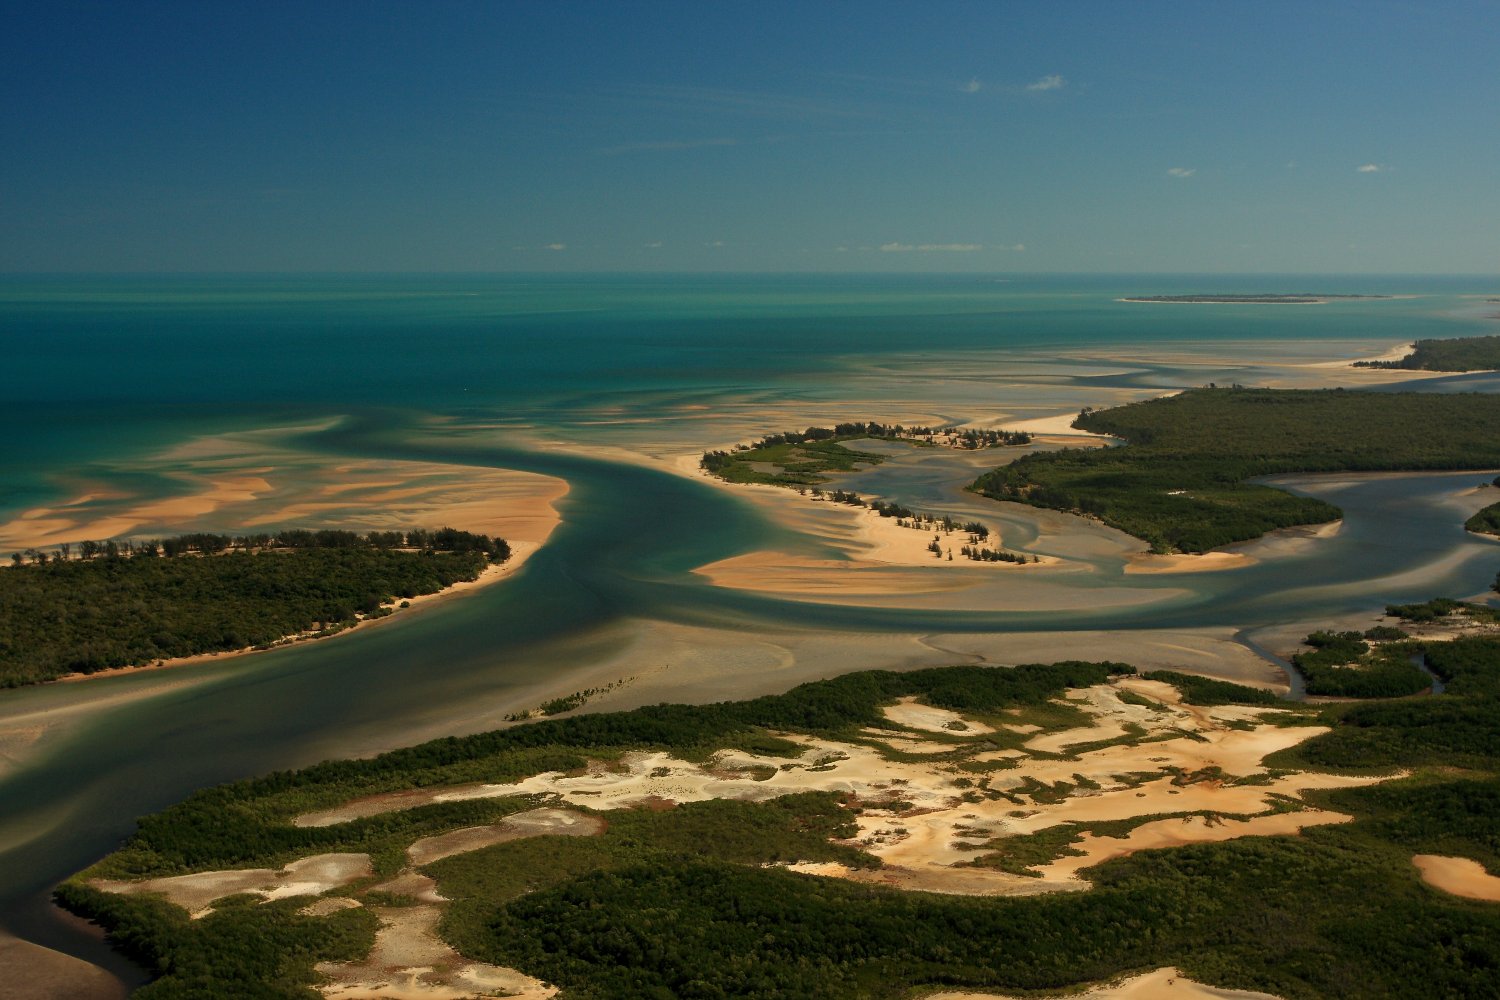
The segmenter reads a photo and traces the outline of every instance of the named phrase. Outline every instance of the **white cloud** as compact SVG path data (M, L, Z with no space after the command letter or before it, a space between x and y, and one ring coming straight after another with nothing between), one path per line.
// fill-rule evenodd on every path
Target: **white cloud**
M1196 172L1196 168L1177 167L1171 167L1166 171L1168 175L1177 178L1186 178L1194 176Z
M545 245L545 249L553 251L561 251L565 250L567 246L565 243L556 242Z
M661 248L664 244L660 241L655 241L642 244L643 248Z
M959 90L965 93L978 93L982 88L982 84L977 77L973 77L966 83L960 85Z
M898 242L891 242L880 245L880 250L884 252L969 252L983 250L984 244L906 244Z
M1052 74L1043 77L1027 85L1025 89L1028 91L1039 92L1058 90L1064 88L1068 83L1062 75Z
M1368 163L1359 166L1355 169L1360 173L1374 173L1381 172L1386 169L1383 165L1372 163Z

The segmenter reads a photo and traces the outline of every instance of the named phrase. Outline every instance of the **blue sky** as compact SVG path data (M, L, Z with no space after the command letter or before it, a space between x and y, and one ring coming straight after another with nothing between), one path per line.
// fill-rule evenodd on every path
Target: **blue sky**
M525 2L0 3L0 271L688 270L843 271L1496 272L1500 255L1500 4L1397 2L814 3Z

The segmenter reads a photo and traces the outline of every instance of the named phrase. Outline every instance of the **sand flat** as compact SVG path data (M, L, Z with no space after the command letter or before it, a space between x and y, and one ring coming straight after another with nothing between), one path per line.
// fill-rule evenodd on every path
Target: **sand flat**
M1420 854L1413 857L1413 862L1420 872L1423 881L1445 892L1466 898L1500 903L1500 877L1489 874L1479 862L1468 858Z
M1210 986L1186 978L1175 968L1167 967L1147 973L1093 987L1082 993L1070 992L1065 995L1076 1000L1280 1000L1274 995L1260 992L1236 990ZM1021 1000L1010 994L946 991L927 995L923 1000ZM1038 994L1028 994L1033 1000L1037 1000Z
M187 910L193 918L200 918L211 911L213 901L231 895L246 893L257 895L267 901L301 895L317 895L368 876L373 872L368 854L332 853L312 856L292 862L280 870L268 869L221 870L133 881L93 880L89 884L104 891L126 894L158 894Z
M1327 731L1317 727L1278 727L1263 720L1281 709L1185 706L1171 686L1130 676L1072 693L1067 703L1089 714L1094 724L1037 736L1007 758L1012 767L986 773L962 770L965 743L946 738L953 715L904 699L887 710L925 724L903 734L900 750L913 756L925 742L931 759L887 759L879 746L779 733L805 748L797 758L766 757L735 749L720 751L706 766L678 759L666 751L636 751L578 773L546 772L515 782L422 789L369 798L297 818L300 825L329 823L425 803L526 795L599 811L721 798L758 802L801 791L841 792L860 805L854 842L886 864L879 871L839 871L837 876L940 892L994 894L1085 889L1088 884L1078 874L1086 865L1135 850L1256 835L1288 835L1315 823L1340 822L1344 817L1312 810L1287 811L1285 803L1306 789L1356 786L1384 779L1301 772L1268 776L1263 757ZM1039 879L972 865L997 841L1061 825L1159 816L1124 838L1086 839L1084 861L1063 860ZM994 748L975 733L974 759L992 759ZM1150 698L1150 704L1131 704L1120 697L1127 691ZM1108 744L1068 756L1071 747L1101 742ZM1213 819L1182 818L1196 812L1215 814Z

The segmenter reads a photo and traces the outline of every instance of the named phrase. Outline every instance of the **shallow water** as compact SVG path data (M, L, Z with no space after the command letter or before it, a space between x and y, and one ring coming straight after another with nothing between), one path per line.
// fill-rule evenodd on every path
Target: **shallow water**
M208 784L337 756L377 751L437 734L487 729L535 693L619 652L624 623L683 623L747 637L786 628L896 634L1263 625L1357 612L1385 602L1482 592L1495 577L1494 544L1464 534L1449 495L1482 474L1287 479L1282 484L1339 503L1347 521L1337 536L1225 573L1123 578L1124 556L1103 554L1052 580L1076 593L1127 587L1160 598L1132 606L1007 610L1002 589L984 610L852 607L781 599L709 586L693 568L767 546L796 551L814 544L771 522L759 505L698 480L603 455L602 446L666 455L739 439L745 426L775 431L786 414L821 414L824 421L932 412L958 419L1000 407L1035 416L1214 380L1258 382L1266 355L1353 356L1417 337L1485 331L1464 296L1491 288L1437 279L1102 279L667 279L454 278L93 280L0 283L0 325L11 376L0 410L27 430L0 457L0 518L104 485L139 499L183 490L164 452L192 437L340 418L327 429L282 435L279 444L309 457L431 461L542 472L568 481L560 528L511 581L347 637L216 665L0 695L0 712L62 712L86 697L142 695L58 730L21 769L0 780L0 926L96 960L100 946L52 919L42 902L51 884L113 848L145 814ZM1008 547L1045 549L1023 509L1000 508L960 491L967 455L932 463L893 462L857 478L859 488L939 512L983 510L1004 522ZM1115 303L1120 294L1305 289L1337 291L1418 291L1427 297L1310 307L1154 306ZM1467 376L1442 387L1495 389L1494 377ZM237 527L207 521L164 531Z

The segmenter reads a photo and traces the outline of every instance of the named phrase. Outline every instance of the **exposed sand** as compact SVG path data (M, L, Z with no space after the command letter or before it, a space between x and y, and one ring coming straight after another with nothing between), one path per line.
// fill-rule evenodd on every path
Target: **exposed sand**
M1079 1000L1280 1000L1275 995L1259 992L1235 990L1210 986L1185 978L1176 968L1166 967L1152 972L1093 987L1082 993L1069 992L1066 996ZM927 995L923 1000L1023 1000L1008 994L946 991ZM1027 994L1034 1000L1041 994Z
M1479 862L1466 858L1418 854L1411 859L1419 871L1423 881L1445 892L1466 898L1500 903L1500 877L1489 874Z
M63 953L22 940L0 930L0 969L6 970L0 989L8 1000L124 1000L128 992L120 981L101 968Z
M1262 758L1326 731L1317 727L1276 727L1261 719L1280 710L1185 706L1174 687L1128 676L1069 696L1093 724L1035 735L1020 748L996 746L993 726L906 699L885 709L889 718L906 727L872 745L790 735L806 749L795 761L724 750L704 766L680 760L665 752L629 752L609 767L594 765L583 774L544 773L513 783L425 788L367 798L295 818L296 825L321 826L429 803L534 794L600 811L717 798L762 801L798 791L844 792L862 805L856 842L885 863L879 870L851 870L825 864L798 870L927 891L992 895L1087 889L1080 870L1105 859L1152 847L1294 832L1308 825L1343 821L1346 817L1309 809L1285 812L1302 790L1354 786L1377 780L1311 773L1267 774ZM1083 838L1081 859L1067 854L1031 877L970 864L990 850L985 842L1060 825L1158 816L1123 838ZM887 760L881 745L929 759ZM962 759L978 765L999 761L1000 770L960 768ZM1149 703L1131 704L1120 697L1125 691ZM1183 817L1198 811L1215 814L1205 821Z
M543 808L514 814L496 825L469 828L418 840L409 847L407 853L412 866L420 867L444 858L513 840L542 835L573 836L596 836L603 832L606 824L599 817L571 810ZM297 825L322 825L305 823Z
M54 549L59 543L139 537L159 537L193 531L239 532L287 527L338 527L362 531L446 525L541 545L559 519L552 505L567 492L567 484L556 478L504 469L421 462L331 458L298 452L284 446L281 439L312 428L271 428L195 439L142 462L144 469L169 468L163 475L180 483L184 494L166 499L133 495L99 483L74 484L79 494L66 502L26 510L0 526L0 554L30 548Z
M1218 571L1242 568L1253 564L1257 561L1241 552L1214 551L1200 554L1180 554L1162 555L1145 553L1130 557L1124 569L1125 574L1169 574Z
M481 997L506 996L530 1000L544 1000L556 994L558 989L515 970L466 960L435 934L442 913L442 907L430 903L413 906L372 908L380 920L374 947L363 963L320 963L314 968L330 980L315 987L326 997L344 1000L464 1000Z
M372 872L368 854L333 853L307 857L291 863L282 869L251 869L212 871L135 881L93 880L89 884L104 891L126 894L159 894L188 911L194 919L200 918L212 911L212 902L226 896L246 893L260 896L266 901L304 895L317 895L369 876Z
M973 720L965 720L957 713L948 710L920 704L915 697L903 697L895 704L883 707L882 713L886 718L902 726L941 734L972 735L981 735L995 731L992 727Z

